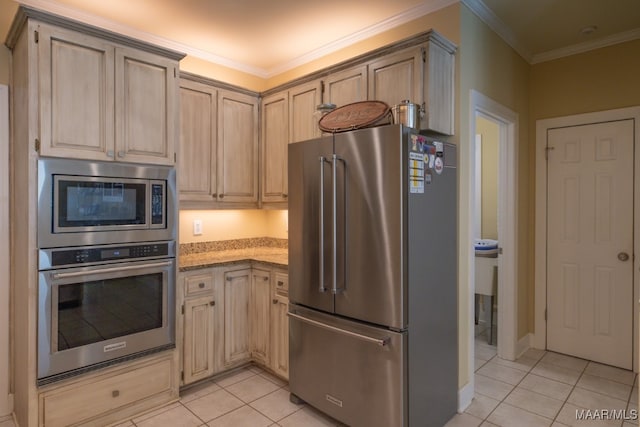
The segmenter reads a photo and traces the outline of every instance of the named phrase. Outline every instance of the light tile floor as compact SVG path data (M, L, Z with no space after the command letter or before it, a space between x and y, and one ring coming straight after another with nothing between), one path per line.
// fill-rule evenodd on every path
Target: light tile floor
M638 426L638 377L632 372L561 354L531 349L516 361L507 361L496 356L496 347L487 344L485 331L477 331L475 346L475 397L464 413L455 416L445 427L472 427L483 426L525 427L606 426L625 427ZM590 409L591 420L578 420L576 415ZM618 411L616 420L596 410Z
M445 427L475 427L480 426L529 427L604 426L629 427L638 425L638 420L602 420L576 421L576 411L601 409L624 410L627 416L638 409L638 380L636 375L632 372L551 352L530 350L515 362L497 358L496 347L486 344L486 336L479 332L475 347L475 398L463 414L456 415ZM341 426L341 424L306 405L296 405L290 402L288 387L286 383L255 366L251 366L182 391L180 401L173 404L124 422L116 427L260 427L264 426L305 427ZM10 418L0 418L0 427L15 427Z

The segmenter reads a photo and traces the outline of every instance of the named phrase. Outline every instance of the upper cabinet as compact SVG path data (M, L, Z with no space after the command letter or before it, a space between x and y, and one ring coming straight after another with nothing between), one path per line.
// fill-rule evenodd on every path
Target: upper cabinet
M361 65L346 70L330 74L323 79L324 87L324 102L333 104L339 107L352 103L367 100L367 65Z
M226 87L216 86L213 81L184 73L180 83L181 118L180 123L180 150L178 173L181 205L188 208L257 207L258 199L258 94L233 91Z
M287 191L287 147L289 140L289 99L288 92L284 91L263 98L261 118L262 125L261 146L261 198L263 202L286 202L288 196Z
M422 59L421 49L419 47L407 49L398 53L386 56L371 62L368 66L369 99L383 101L392 107L404 100L410 100L417 104L421 98L421 81Z
M37 96L40 121L39 138L41 155L48 156L96 160L173 165L175 161L175 146L177 138L178 94L178 60L120 44L80 32L43 23L34 23L34 41L37 45L37 61L27 66L39 75Z
M290 142L297 142L315 138L320 136L320 132L316 120L315 112L318 105L322 102L321 81L312 81L312 82L295 86L289 90L289 122Z

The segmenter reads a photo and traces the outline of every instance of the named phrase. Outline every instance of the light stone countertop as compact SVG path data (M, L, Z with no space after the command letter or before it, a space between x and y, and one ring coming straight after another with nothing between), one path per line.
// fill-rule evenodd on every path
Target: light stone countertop
M284 248L258 247L252 248L221 250L193 253L191 254L179 255L179 271L186 271L204 268L243 263L254 261L265 263L277 267L288 267L288 250Z

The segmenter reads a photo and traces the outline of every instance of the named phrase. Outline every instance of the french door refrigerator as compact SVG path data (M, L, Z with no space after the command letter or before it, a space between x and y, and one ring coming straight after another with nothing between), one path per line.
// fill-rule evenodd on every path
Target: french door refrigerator
M456 146L432 141L401 125L388 125L326 136L318 139L290 144L288 148L289 222L289 264L290 388L292 400L302 400L349 426L442 426L456 413L458 380L457 319L457 251Z

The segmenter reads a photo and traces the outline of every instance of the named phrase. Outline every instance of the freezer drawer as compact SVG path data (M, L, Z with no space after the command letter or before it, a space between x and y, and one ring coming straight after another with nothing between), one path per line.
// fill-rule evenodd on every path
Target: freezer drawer
M315 311L292 305L290 309L290 389L293 394L334 418L352 427L366 426L371 427L406 426L406 360L406 333L398 333L353 322Z

